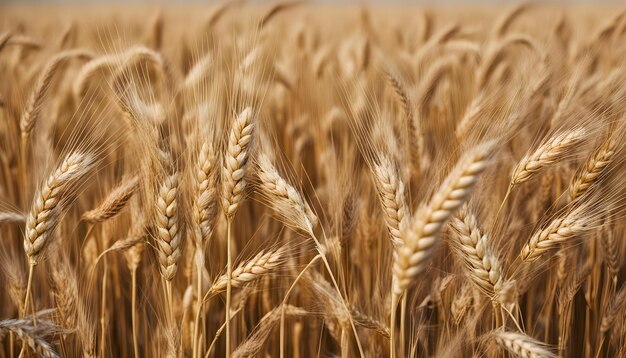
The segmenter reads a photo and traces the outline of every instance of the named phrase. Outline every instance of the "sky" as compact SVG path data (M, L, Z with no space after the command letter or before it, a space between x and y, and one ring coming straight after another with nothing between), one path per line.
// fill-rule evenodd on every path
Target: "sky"
M39 4L65 4L70 3L74 4L89 3L115 3L117 4L126 3L167 4L217 4L223 1L197 0L0 0L0 4L15 4L20 3ZM362 4L381 4L385 3L394 4L442 4L469 4L473 3L486 4L492 3L495 4L515 4L521 2L518 0L317 0L309 2L316 3L336 3L347 4L351 3ZM562 4L575 3L607 3L616 4L623 3L623 0L562 0L558 1L554 0L535 1L541 3ZM276 0L248 0L249 3L274 3Z

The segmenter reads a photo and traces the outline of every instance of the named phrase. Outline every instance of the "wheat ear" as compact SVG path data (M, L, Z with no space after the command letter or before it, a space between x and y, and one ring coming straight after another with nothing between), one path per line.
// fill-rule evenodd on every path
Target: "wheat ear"
M224 167L222 173L222 203L224 212L229 219L232 219L243 197L246 185L245 175L248 161L250 147L253 137L254 126L255 127L252 110L249 106L241 112L235 119L228 138L226 152L224 158Z
M396 247L403 243L402 234L402 229L406 224L408 217L408 209L405 200L404 185L398 174L398 170L388 157L382 157L379 163L374 164L373 170L375 182L379 197L384 213L384 218L391 237L392 243Z
M594 184L605 169L611 162L614 156L617 143L614 139L610 138L590 156L585 164L572 180L569 189L569 195L571 202L582 195Z
M493 142L487 142L472 149L462 157L426 206L422 207L412 221L407 226L404 236L404 243L394 250L393 279L393 293L400 296L415 277L425 270L427 262L434 251L437 241L437 236L443 226L457 208L461 206L469 194L478 177L486 168L489 155L493 147Z
M452 240L455 250L462 260L469 271L469 275L473 282L484 292L493 299L498 296L502 287L504 281L500 261L491 248L487 235L482 233L479 227L475 216L468 212L467 207L450 220L450 225L454 234Z
M264 252L262 251L251 259L242 263L232 271L232 276L231 287L237 288L253 282L276 269L284 260L285 248L280 248L274 251ZM216 293L226 291L228 276L225 274L218 277L210 289L211 293Z
M586 132L583 128L579 128L565 131L552 137L545 142L534 151L525 155L514 170L511 181L511 185L519 184L528 180L535 174L550 165L562 159L578 144L584 139Z
M31 265L36 265L61 217L68 204L68 196L74 184L81 178L88 173L94 162L93 157L87 153L74 152L66 157L59 167L47 178L35 196L35 199L30 212L26 220L26 225L24 239L24 249Z
M317 218L307 203L303 199L298 191L279 175L278 172L266 155L260 154L258 160L258 174L260 181L260 186L270 205L275 212L283 218L286 224L300 230L309 233L313 230L317 223Z
M25 222L26 218L27 217L23 214L18 212L0 212L0 224L5 223L15 223L22 224Z
M617 293L613 298L606 311L603 317L600 330L604 333L611 329L615 322L615 320L624 314L624 308L626 305L626 285L623 285Z
M216 158L212 145L205 142L200 149L196 163L195 162L193 181L194 189L192 209L194 236L198 247L202 247L204 242L210 237L212 231L217 212L217 201L215 168Z
M41 356L47 358L57 358L61 356L54 350L53 345L44 339L44 335L50 335L57 333L58 329L53 323L46 321L39 320L35 326L33 321L25 319L9 319L0 321L0 339L8 332L12 332L15 334L27 345L35 352Z
M139 184L139 176L134 177L124 181L109 193L100 205L96 208L84 213L82 217L83 220L89 223L103 222L117 215L126 205L132 197Z
M55 304L60 314L60 321L65 328L70 329L74 329L75 327L78 291L78 284L76 276L69 263L58 259L51 265L51 274L52 282L51 286Z
M418 166L421 161L424 143L423 142L423 135L419 123L415 120L414 107L405 84L403 80L386 68L385 73L388 82L392 87L402 106L406 122L408 126L408 148L410 155L412 165Z
M63 64L67 61L73 58L79 58L88 60L92 58L92 54L84 50L68 50L60 53L51 58L45 65L38 79L34 89L29 98L24 111L20 119L20 128L23 136L28 136L32 130L38 118L41 111L43 102L54 76Z
M497 344L518 357L531 358L554 358L557 356L545 348L545 344L525 334L516 332L498 330L491 333Z
M602 251L607 268L609 273L613 280L614 284L617 284L617 277L620 269L619 262L619 248L612 225L609 223L605 223L602 227L600 234L600 242Z
M178 268L178 263L182 255L182 236L179 229L178 210L178 173L175 173L165 178L160 186L156 203L156 222L158 234L156 237L156 241L158 249L158 258L161 274L165 280L170 281L174 278Z
M552 249L558 248L559 244L564 242L588 230L587 220L580 214L580 210L574 210L563 217L555 219L546 227L538 231L532 236L527 244L522 248L521 257L523 261L533 261Z

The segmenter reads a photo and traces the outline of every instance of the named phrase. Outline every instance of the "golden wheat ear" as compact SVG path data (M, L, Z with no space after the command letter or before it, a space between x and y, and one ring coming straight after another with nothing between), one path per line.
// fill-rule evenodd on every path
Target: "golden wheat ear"
M555 358L558 356L547 349L545 344L523 333L500 330L496 330L489 334L492 339L502 348L519 357Z
M455 210L461 206L471 191L479 176L486 168L491 153L495 147L495 142L488 142L477 146L466 153L457 163L455 167L441 185L430 201L417 212L407 226L404 236L404 243L394 250L393 279L394 293L399 296L404 292L415 278L426 269L426 265L433 254L437 243L437 237L446 221L451 217Z
M139 184L139 177L135 176L122 182L108 194L99 206L83 214L82 218L85 222L92 223L103 222L117 215L126 205L132 197Z
M260 154L258 160L258 169L257 173L260 180L260 187L269 204L277 215L278 215L284 220L286 224L298 230L301 230L307 233L311 233L317 223L317 218L306 201L305 202L299 192L278 174L278 172L266 155Z
M409 215L408 207L406 203L404 184L401 179L398 170L392 162L390 158L383 157L379 163L375 163L373 167L373 171L375 183L379 196L381 205L383 209L385 221L390 234L393 245L397 247L403 243L402 232L408 221Z
M35 352L43 357L50 358L57 358L61 357L54 348L53 344L49 342L46 338L58 333L62 331L51 322L44 320L37 320L37 324L34 324L33 320L29 319L10 319L0 321L0 336L4 336L8 331L14 334Z
M178 191L179 179L178 172L167 176L160 186L156 203L156 227L157 233L156 240L158 251L158 260L161 274L165 280L170 281L173 279L178 269L179 260L182 256L182 240L183 236L179 229L179 212Z
M526 245L522 248L521 257L523 261L533 261L550 251L558 248L560 244L566 242L587 231L592 227L589 224L590 219L584 216L582 208L570 212L561 217L554 219L550 224L534 233Z
M511 180L511 185L516 185L528 180L534 175L548 166L553 164L563 159L579 144L583 141L587 132L584 128L577 128L572 130L562 132L550 138L535 150L526 154L518 164L513 173Z
M235 119L232 125L228 138L226 151L224 154L224 165L222 171L222 204L225 215L230 218L234 217L238 207L244 196L246 185L247 184L245 178L249 155L253 138L255 123L252 110L249 106L241 112Z
M232 270L231 285L234 288L243 286L255 282L278 268L285 260L285 248L280 248L276 250L265 252L262 251L250 260L242 262L239 266ZM210 287L210 292L215 293L226 291L228 276L225 274L218 277L214 284Z
M49 243L52 234L69 203L73 188L80 179L87 175L95 163L94 157L89 153L74 152L67 156L59 166L49 175L37 192L30 212L27 218L24 239L24 249L31 265L36 265L40 257Z
M499 259L492 248L487 235L480 230L476 217L470 213L466 206L459 213L450 220L450 226L454 234L452 240L452 245L467 269L469 276L479 289L480 289L490 297L496 297L500 295L504 281L501 264Z

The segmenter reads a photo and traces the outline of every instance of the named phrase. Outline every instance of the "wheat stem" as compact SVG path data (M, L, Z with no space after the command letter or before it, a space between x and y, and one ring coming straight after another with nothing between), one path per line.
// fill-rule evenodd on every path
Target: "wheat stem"
M131 288L131 314L133 341L133 349L135 358L139 358L140 357L139 353L139 349L137 327L137 301L136 303L137 297L137 269L133 268L131 271L131 279L132 283Z
M31 263L29 266L29 271L26 291L25 295L23 308L22 317L26 317L27 311L28 311L29 299L32 287L32 283L34 271L34 268L36 264ZM26 344L23 344L21 350L19 357L23 357L25 353L26 348ZM33 315L33 319L35 320L36 319L35 315Z
M231 222L230 218L227 222L227 277L226 300L225 316L226 330L226 358L230 358L230 314L231 296L232 274L232 268L231 245Z

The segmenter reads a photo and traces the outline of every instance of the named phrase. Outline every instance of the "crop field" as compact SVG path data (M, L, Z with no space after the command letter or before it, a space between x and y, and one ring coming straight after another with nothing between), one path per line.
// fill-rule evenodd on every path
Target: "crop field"
M626 7L599 4L439 5L232 1L201 4L0 4L0 357L392 357L626 357Z

